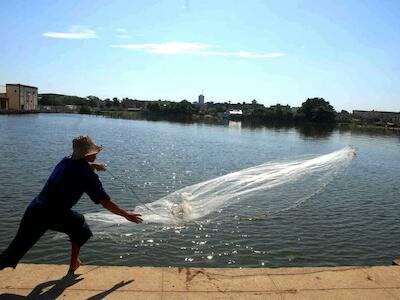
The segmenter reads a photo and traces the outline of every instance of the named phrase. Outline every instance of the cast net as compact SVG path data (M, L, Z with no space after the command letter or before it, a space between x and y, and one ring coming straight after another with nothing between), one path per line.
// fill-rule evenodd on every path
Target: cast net
M244 218L251 219L263 217L294 208L322 192L325 188L340 172L346 168L355 156L355 150L350 146L328 154L310 158L285 161L278 161L266 163L182 188L155 201L147 204L143 203L135 208L135 211L142 214L145 223L180 224L197 221L209 221L230 218ZM89 221L110 224L120 224L129 222L122 218L108 213L93 213L85 215Z

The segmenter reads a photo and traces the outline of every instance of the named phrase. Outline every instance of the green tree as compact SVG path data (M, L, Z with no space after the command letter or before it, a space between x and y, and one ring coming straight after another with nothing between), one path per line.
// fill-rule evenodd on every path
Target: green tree
M194 112L194 108L192 104L188 101L186 100L184 100L176 104L175 109L175 113L186 114L190 115Z
M107 97L104 101L105 105L106 108L110 108L112 105L112 101L108 98Z
M89 106L85 105L83 107L82 105L79 111L80 114L91 114L91 110Z
M98 97L94 96L87 96L86 99L87 97L88 105L91 107L97 107L99 103L100 99Z
M71 105L83 105L87 104L87 100L84 98L79 97L75 96L62 95L58 94L40 94L39 104L42 105L58 106Z
M152 112L160 112L161 108L160 103L158 102L152 102L147 105L147 109Z
M117 97L114 97L112 100L114 108L115 107L119 107L120 103L120 102Z
M335 121L336 112L334 108L330 104L330 103L326 101L322 98L309 98L304 102L303 102L301 107L298 111L298 118L303 118L308 121L320 123L330 123Z

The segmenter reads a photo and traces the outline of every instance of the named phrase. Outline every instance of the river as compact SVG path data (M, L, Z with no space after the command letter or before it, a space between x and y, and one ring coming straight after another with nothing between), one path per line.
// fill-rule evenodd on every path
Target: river
M192 124L138 120L125 120L91 116L66 114L36 114L32 115L0 115L0 248L4 249L14 236L25 208L39 192L57 162L71 153L71 141L77 135L88 134L105 147L97 159L107 164L110 171L127 183L139 199L125 186L108 173L99 174L105 188L114 200L125 208L133 209L142 203L150 203L181 188L264 163L323 155L350 145L356 150L356 158L320 192L299 206L262 218L245 220L238 218L214 218L212 222L207 222L207 216L197 222L187 222L183 224L107 224L101 226L92 220L88 221L94 233L93 238L82 248L81 259L86 264L142 266L265 267L368 265L386 265L400 255L400 224L398 215L400 210L400 136L398 132L370 130L332 130L255 127L245 127L240 122L218 125L196 123ZM23 262L46 263L69 263L69 241L64 235L48 232L23 259ZM88 215L105 210L83 197L74 209ZM257 210L260 199L255 199L250 204L236 205L239 214L248 207Z

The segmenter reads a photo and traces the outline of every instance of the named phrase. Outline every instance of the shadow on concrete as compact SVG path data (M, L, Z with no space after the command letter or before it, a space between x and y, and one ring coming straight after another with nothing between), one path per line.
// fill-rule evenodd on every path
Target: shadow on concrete
M85 278L78 278L81 274L67 273L65 276L58 280L54 280L42 283L38 285L26 296L17 295L8 293L0 294L0 300L38 299L46 300L49 299L55 299L62 295L65 290L75 284L84 279ZM130 280L128 281L122 281L116 284L111 288L98 294L88 298L88 300L98 300L103 299L110 294L120 288L129 284L135 280ZM46 291L42 291L47 288L51 288Z
M93 296L88 298L87 300L99 300L104 298L113 292L120 288L133 282L135 280L131 280L127 281L121 281L121 282L116 284L111 288L109 290L105 291Z
M77 283L84 278L77 278L81 275L76 275L72 273L69 273L62 278L58 280L54 280L42 283L38 285L31 291L29 295L25 296L18 295L6 293L0 295L0 299L3 300L7 299L11 300L22 299L55 299L61 295L67 288ZM42 290L51 287L49 290L45 291Z

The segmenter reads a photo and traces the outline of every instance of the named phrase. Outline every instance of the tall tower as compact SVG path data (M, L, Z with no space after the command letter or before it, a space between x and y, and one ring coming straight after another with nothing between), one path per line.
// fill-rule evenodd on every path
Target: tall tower
M202 94L200 94L198 98L199 102L198 100L200 106L203 106L204 104L204 95Z

